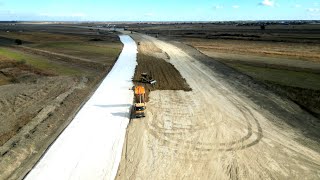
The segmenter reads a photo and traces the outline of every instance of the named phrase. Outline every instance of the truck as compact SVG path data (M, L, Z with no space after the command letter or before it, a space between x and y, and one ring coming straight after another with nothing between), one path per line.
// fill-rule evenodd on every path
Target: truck
M134 86L134 91L135 101L133 107L133 114L134 118L138 118L145 117L145 112L144 112L146 108L145 95L145 88L142 86L136 86L135 88Z

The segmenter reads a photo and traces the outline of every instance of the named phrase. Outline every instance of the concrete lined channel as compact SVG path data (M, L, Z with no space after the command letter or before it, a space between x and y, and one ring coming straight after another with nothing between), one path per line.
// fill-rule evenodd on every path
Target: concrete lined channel
M125 137L126 130L130 117L130 108L132 105L133 91L129 89L133 87L132 79L137 62L136 63L137 46L130 36L124 35L120 36L121 42L125 45L117 61L112 69L93 95L82 108L73 120L47 151L43 157L33 169L29 173L25 179L30 180L41 179L115 179L121 156L122 148Z

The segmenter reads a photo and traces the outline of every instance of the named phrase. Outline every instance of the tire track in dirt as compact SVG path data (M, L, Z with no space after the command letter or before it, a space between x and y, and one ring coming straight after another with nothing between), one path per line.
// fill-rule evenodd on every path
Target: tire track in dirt
M182 146L186 149L193 149L198 152L203 151L227 151L238 150L242 149L247 148L256 144L262 139L262 129L259 123L252 113L247 109L243 107L239 106L239 108L245 118L247 125L246 134L239 138L228 142L218 142L214 143L204 142L194 142L183 138L179 138L179 136L185 133L189 133L191 134L200 130L210 130L210 128L216 128L223 120L216 122L214 121L210 124L194 125L190 124L188 125L175 123L169 124L172 126L165 128L166 125L159 122L149 121L146 127L150 134L159 140L163 141L163 142L170 147ZM178 109L171 109L170 113L171 112L180 112L174 115L175 118L185 118L183 119L193 118L200 115L198 114L183 112L181 113L181 109L177 108ZM162 109L164 112L164 117L158 118L150 118L153 119L160 119L166 121L165 117L167 114L166 108L158 107L156 105L156 109ZM255 126L256 132L253 132L253 127L251 126ZM175 103L171 102L172 106L176 107ZM212 119L216 116L211 116ZM251 119L252 123L248 120ZM255 137L252 138L253 134ZM167 104L166 102L162 104ZM181 105L185 103L180 103ZM149 104L152 106L154 104ZM254 125L251 124L254 123Z
M156 127L149 124L149 129L154 132L150 132L152 134L161 139L161 138L158 134L164 134L164 140L169 142L176 143L182 142L187 143L187 146L193 146L196 150L200 151L202 150L206 151L210 151L214 149L221 151L225 151L226 150L230 151L236 149L241 149L252 146L260 141L262 137L262 130L259 123L252 115L252 113L250 117L243 109L243 106L237 106L241 112L243 117L247 124L247 134L239 139L228 142L218 143L199 143L204 147L199 147L193 142L187 141L181 138L175 141L170 137L166 136L167 132L163 131L156 132L156 129L160 129L159 126ZM189 108L184 108L189 104L193 104L191 96L197 97L197 93L189 96L191 98L186 99L185 97L176 102L174 98L169 99L160 104L171 104L168 110L164 107L159 108L166 112L170 112L176 118L182 117L186 119L198 116L200 114L193 115L183 114L180 116L181 112L183 112L183 109L191 109ZM253 123L257 123L256 124L258 130L257 134L257 138L246 144L245 146L244 141L248 140L253 134L252 130L252 126L248 119L254 119ZM199 86L193 86L192 89L196 89L194 90L199 92L198 93L202 93L202 89L209 89L210 87L203 86L202 85L200 89ZM204 74L201 79L205 79L204 77L209 80L211 80L210 76ZM194 131L198 130L196 125L192 125L190 129ZM204 73L197 68L192 70L197 70L199 74ZM233 104L240 104L233 100ZM201 127L207 129L207 125ZM165 121L164 117L161 118ZM192 71L190 68L188 71ZM182 108L179 108L179 104ZM198 107L193 105L192 107ZM218 144L220 147L216 147ZM184 67L186 69L188 68ZM223 87L223 85L220 86ZM203 83L206 84L208 83ZM209 97L211 96L206 96Z

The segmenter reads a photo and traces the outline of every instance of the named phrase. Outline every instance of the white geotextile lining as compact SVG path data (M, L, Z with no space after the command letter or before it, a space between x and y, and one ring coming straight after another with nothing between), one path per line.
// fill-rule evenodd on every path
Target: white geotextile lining
M112 69L93 95L78 113L74 119L53 144L38 163L25 178L28 180L43 180L86 179L90 180L109 179L114 179L120 162L123 144L125 138L126 128L129 122L130 114L130 110L133 100L133 91L129 89L133 87L132 78L137 64L136 60L137 46L130 36L124 35L120 36L121 42L125 45L117 61Z

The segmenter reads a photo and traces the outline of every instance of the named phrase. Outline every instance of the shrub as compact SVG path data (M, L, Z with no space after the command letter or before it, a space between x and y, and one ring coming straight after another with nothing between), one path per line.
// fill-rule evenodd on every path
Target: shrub
M18 45L22 45L22 40L18 39L15 39L15 43Z
M18 64L26 64L26 60L24 59L20 60L19 59Z
M94 39L90 39L90 41L104 41L102 39L98 38L92 38Z

